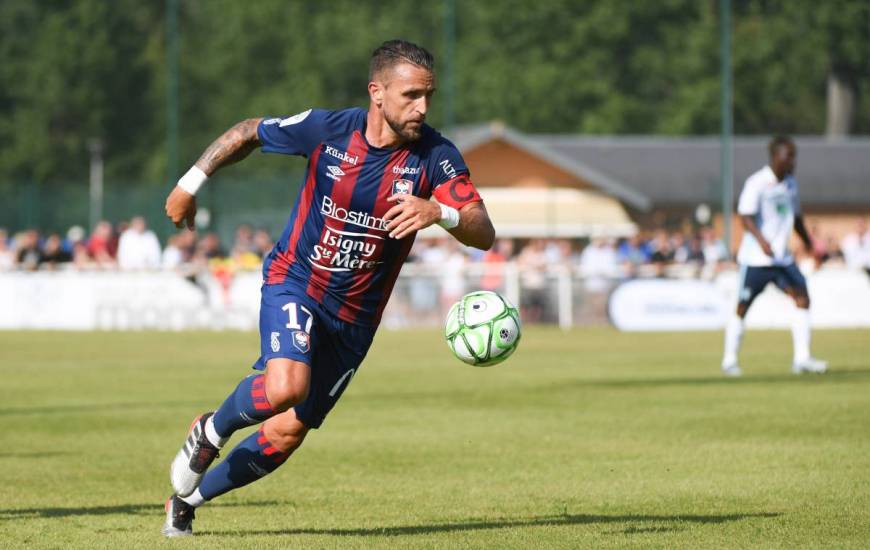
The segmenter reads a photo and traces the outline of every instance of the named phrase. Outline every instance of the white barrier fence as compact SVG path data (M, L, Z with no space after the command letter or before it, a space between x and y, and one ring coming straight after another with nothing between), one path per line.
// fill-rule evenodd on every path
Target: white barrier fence
M638 279L622 282L612 279L582 277L566 267L531 273L522 271L509 262L497 267L478 264L450 272L410 264L403 270L383 319L384 328L441 325L448 307L463 293L481 288L495 289L520 305L525 323L554 323L566 328L574 325L611 323L623 330L720 330L733 310L737 293L737 272L724 272L711 281L692 279ZM172 272L131 273L73 272L0 273L0 329L120 330L257 329L261 275L257 272L240 272L227 284L207 275L194 282ZM813 325L820 328L870 327L870 279L862 272L831 268L808 275ZM771 286L757 299L746 320L750 328L788 328L793 306L786 296Z

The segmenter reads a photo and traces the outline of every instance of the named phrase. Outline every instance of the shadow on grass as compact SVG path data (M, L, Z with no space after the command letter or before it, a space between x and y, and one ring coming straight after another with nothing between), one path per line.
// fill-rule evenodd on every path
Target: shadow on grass
M39 452L0 452L0 459L30 459L51 458L61 456L69 456L76 455L76 453L65 451L43 451Z
M262 535L324 535L353 537L378 536L396 536L498 529L524 527L577 525L588 524L629 524L623 534L675 531L680 523L716 524L754 518L770 518L779 516L779 513L747 513L743 514L699 515L558 515L523 518L498 518L463 522L364 528L304 528L207 531L197 532L197 536L239 536ZM653 523L670 523L675 525L665 526L644 525Z
M830 371L822 375L809 374L795 375L791 373L754 375L750 373L738 378L731 378L720 375L701 377L647 378L642 379L634 378L599 380L586 380L573 382L567 385L606 387L648 387L682 385L746 385L791 383L796 384L823 383L827 381L843 382L849 380L870 379L870 369L854 369L841 371ZM565 383L559 383L560 387L566 387Z
M159 409L177 407L193 408L203 404L199 402L181 401L155 402L108 403L93 403L29 407L14 407L0 408L0 416L21 416L55 414L68 414L98 412Z
M165 512L162 504L148 503L140 503L138 504L125 504L110 506L68 507L20 508L0 509L0 521L9 520L24 520L42 518L61 518L73 516L97 516L118 514L137 515L162 516ZM210 503L208 507L226 507L224 508L287 505L283 502L273 501L250 501L248 502L240 502Z

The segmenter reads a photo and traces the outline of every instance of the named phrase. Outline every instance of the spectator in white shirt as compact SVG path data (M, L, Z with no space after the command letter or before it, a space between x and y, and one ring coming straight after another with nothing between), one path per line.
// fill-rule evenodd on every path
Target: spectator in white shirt
M120 269L128 270L158 269L161 264L161 251L159 242L155 234L147 228L144 218L137 216L131 220L129 228L122 233L119 240L117 258Z
M591 292L602 292L607 289L608 279L617 276L618 261L614 244L610 241L603 239L595 239L584 249L580 256L580 273L586 277L586 288Z
M846 263L849 268L856 269L863 269L870 273L870 232L867 227L866 223L862 218L857 225L856 232L846 235L843 239L840 246L842 252Z

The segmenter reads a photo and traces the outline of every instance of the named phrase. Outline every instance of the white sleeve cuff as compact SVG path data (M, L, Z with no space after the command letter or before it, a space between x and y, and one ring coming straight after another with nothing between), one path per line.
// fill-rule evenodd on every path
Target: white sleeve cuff
M457 227L460 221L460 215L458 210L449 206L439 203L441 211L441 219L438 223L440 226L446 229L451 229Z
M177 185L185 191L192 195L195 195L201 186L208 180L208 176L200 169L195 165L188 170L188 172L179 180Z

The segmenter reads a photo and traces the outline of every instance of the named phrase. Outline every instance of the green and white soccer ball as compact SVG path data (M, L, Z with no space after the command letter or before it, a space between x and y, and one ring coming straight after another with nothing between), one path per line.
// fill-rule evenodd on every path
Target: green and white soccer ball
M518 310L505 298L497 293L489 291L477 291L464 295L448 312L445 333L448 345L456 357L468 364L480 367L492 366L505 360L516 350L521 334L521 329Z

